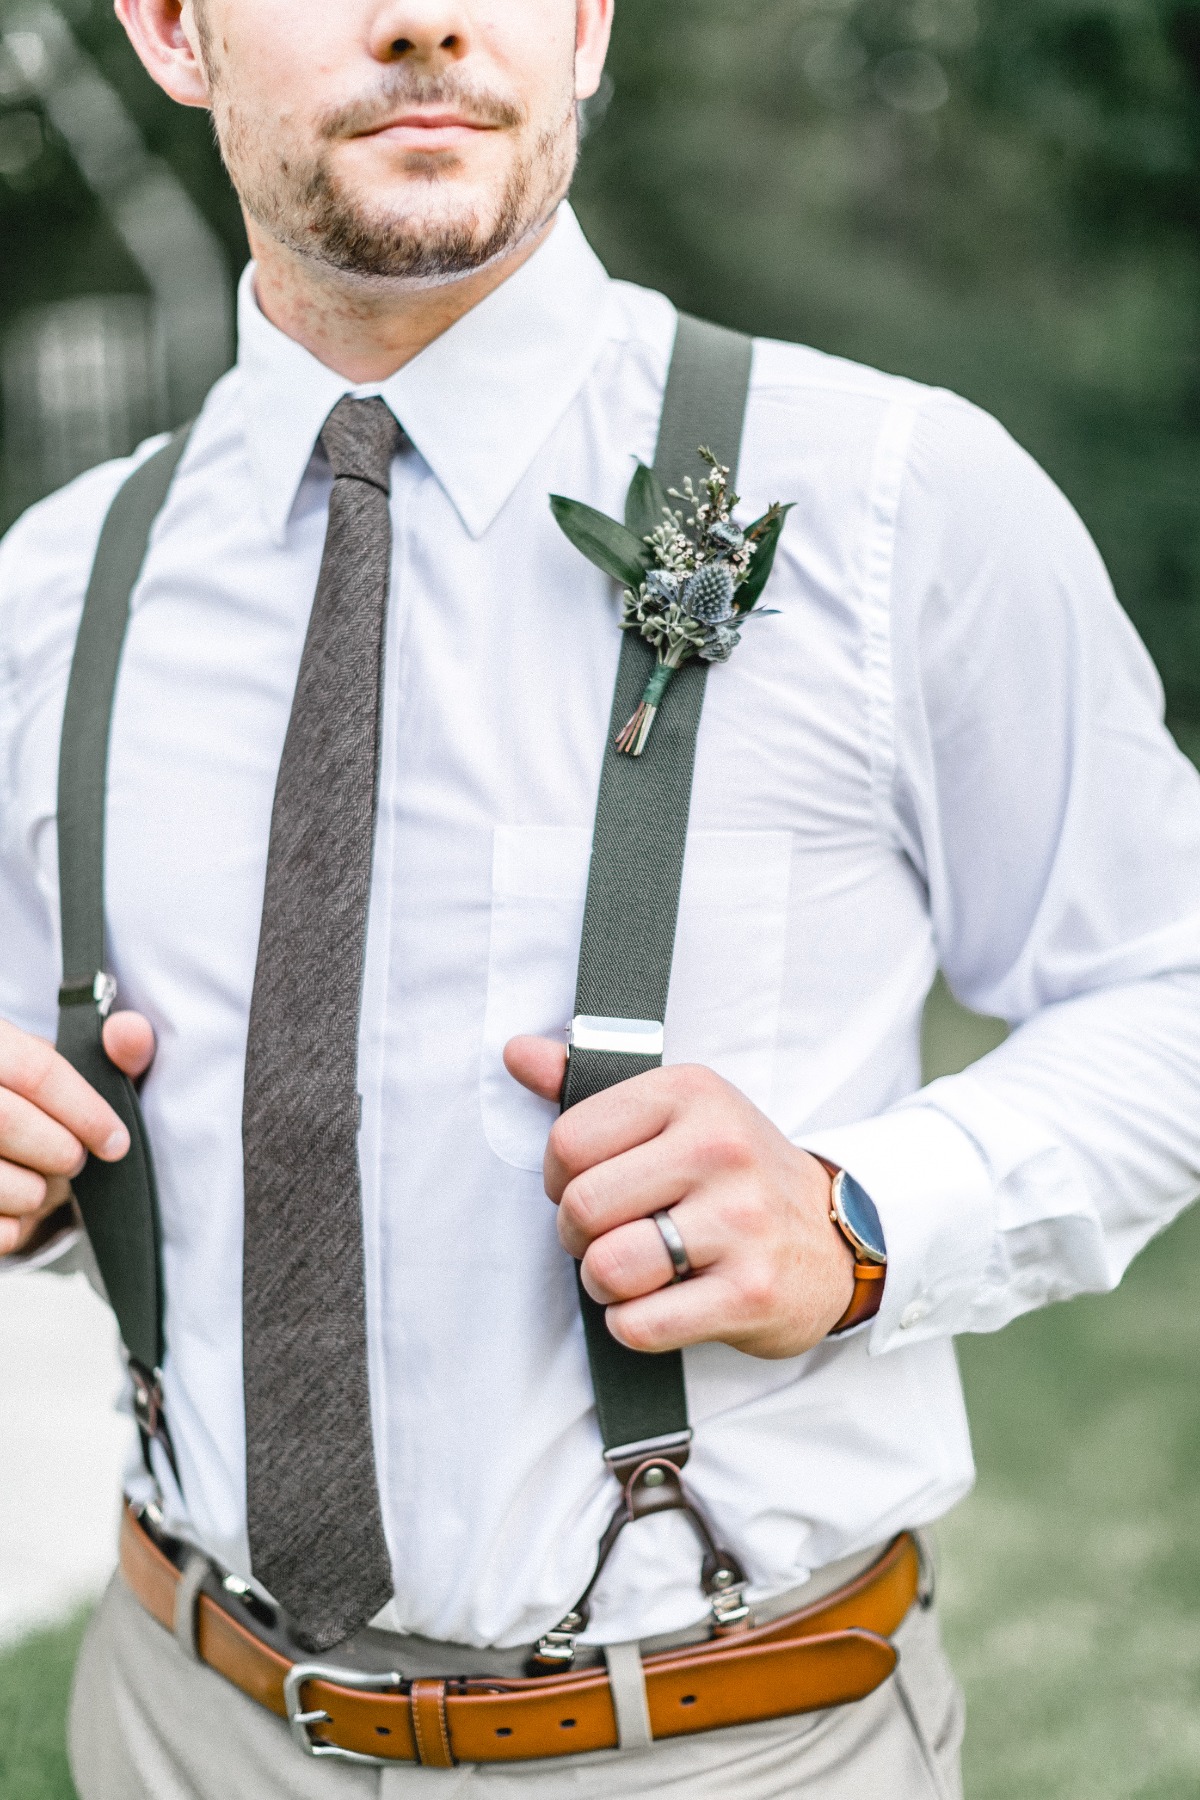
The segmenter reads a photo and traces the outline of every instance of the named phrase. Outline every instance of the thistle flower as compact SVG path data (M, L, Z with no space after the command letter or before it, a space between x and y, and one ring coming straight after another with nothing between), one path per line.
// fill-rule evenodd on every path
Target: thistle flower
M777 505L744 530L731 518L739 497L729 487L729 471L703 446L699 453L709 472L698 488L690 477L667 495L651 470L639 465L628 497L625 526L576 501L553 495L551 503L561 528L583 554L624 585L622 627L638 633L655 651L655 666L637 708L616 739L617 750L640 757L675 672L693 657L711 664L725 663L740 640L740 622L754 614L768 578L788 507Z
M724 561L707 563L690 578L683 590L681 598L683 608L695 618L707 624L717 625L731 617L734 611L734 598L735 584L732 572Z
M669 606L679 598L680 577L666 570L660 569L651 569L646 576L644 584L648 598Z
M708 526L706 537L721 550L728 552L736 552L743 547L745 540L744 533L731 521L719 519Z
M729 660L733 650L740 641L740 632L722 624L714 630L704 647L699 650L698 654L701 659L712 664L724 663Z

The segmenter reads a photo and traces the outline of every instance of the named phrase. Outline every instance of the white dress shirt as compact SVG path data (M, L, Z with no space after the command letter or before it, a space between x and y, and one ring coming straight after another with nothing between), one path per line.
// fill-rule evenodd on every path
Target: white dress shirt
M501 1048L514 1032L560 1034L571 1013L593 817L619 646L619 594L555 528L546 497L560 491L619 515L637 457L651 461L676 317L664 297L607 279L566 207L546 245L514 277L386 383L354 389L267 322L243 280L238 363L209 396L154 536L138 588L118 688L109 772L107 925L121 1004L149 1015L159 1047L143 1096L162 1197L169 1353L164 1390L183 1478L173 1520L234 1569L247 1572L241 1343L243 1065L274 785L322 549L331 477L316 436L343 393L382 393L409 436L392 479L394 545L380 791L359 1060L369 1362L378 1471L400 1628L478 1645L531 1641L583 1588L617 1490L603 1468L570 1262L560 1248L540 1169L554 1112L503 1071ZM1200 781L1163 729L1160 686L1082 525L1053 485L995 423L962 400L798 347L758 342L741 472L742 517L794 500L763 619L707 684L666 1033L667 1060L711 1064L789 1134L853 1170L877 1200L891 1254L884 1304L873 1327L790 1361L763 1362L717 1344L686 1352L694 1486L763 1595L797 1584L815 1567L945 1512L971 1485L973 1461L951 1339L1081 1291L1104 1290L1200 1188ZM69 660L101 520L131 461L98 468L27 513L0 547L4 797L0 857L0 1014L52 1036L58 983L55 770ZM592 1637L612 1640L679 1627L703 1615L695 1542L677 1515L628 1529L599 1592ZM1019 1028L981 1065L918 1093L921 1008L939 961L961 999Z

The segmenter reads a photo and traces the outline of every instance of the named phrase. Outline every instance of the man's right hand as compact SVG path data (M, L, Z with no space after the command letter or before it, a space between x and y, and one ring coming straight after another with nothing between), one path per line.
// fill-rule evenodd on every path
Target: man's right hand
M114 1111L48 1042L0 1020L0 1257L21 1250L34 1236L41 1223L70 1197L70 1181L83 1167L89 1152L106 1161L117 1162L129 1151L129 1133ZM154 1030L142 1015L127 1012L112 1014L103 1027L104 1048L115 1065L132 1078L143 1073L154 1057Z

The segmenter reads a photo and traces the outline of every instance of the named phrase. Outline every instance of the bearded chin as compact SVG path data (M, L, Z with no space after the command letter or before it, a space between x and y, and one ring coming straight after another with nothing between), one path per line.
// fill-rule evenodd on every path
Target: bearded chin
M306 226L296 248L344 274L361 278L419 281L439 281L464 276L482 268L510 249L537 221L530 217L531 182L528 167L514 168L493 221L486 227L474 211L444 220L396 217L376 212L339 186L326 166L322 165L311 180L301 210ZM429 183L429 192L436 192L436 180Z
M545 133L527 155L515 161L490 221L471 208L455 214L451 203L438 218L438 191L453 195L454 177L450 170L430 169L422 185L431 203L426 214L417 209L408 217L376 208L341 184L326 157L317 162L307 182L288 193L277 187L261 207L250 204L249 210L264 228L301 255L351 278L436 283L466 276L497 260L538 229L549 217L569 187L578 143L573 132Z

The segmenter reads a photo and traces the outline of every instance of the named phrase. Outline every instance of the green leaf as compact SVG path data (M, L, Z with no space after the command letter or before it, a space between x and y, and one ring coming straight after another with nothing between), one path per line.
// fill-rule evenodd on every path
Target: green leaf
M555 519L572 544L592 563L627 587L638 588L650 563L650 552L629 529L590 506L558 495L551 495L550 502Z
M626 526L638 539L640 543L663 523L664 512L669 509L669 500L666 492L653 470L639 462L627 496L625 519Z
M754 555L748 575L736 591L735 604L739 614L745 614L755 606L766 585L772 570L780 536L788 513L792 509L790 504L786 506L774 506L748 529L747 536L756 538Z

